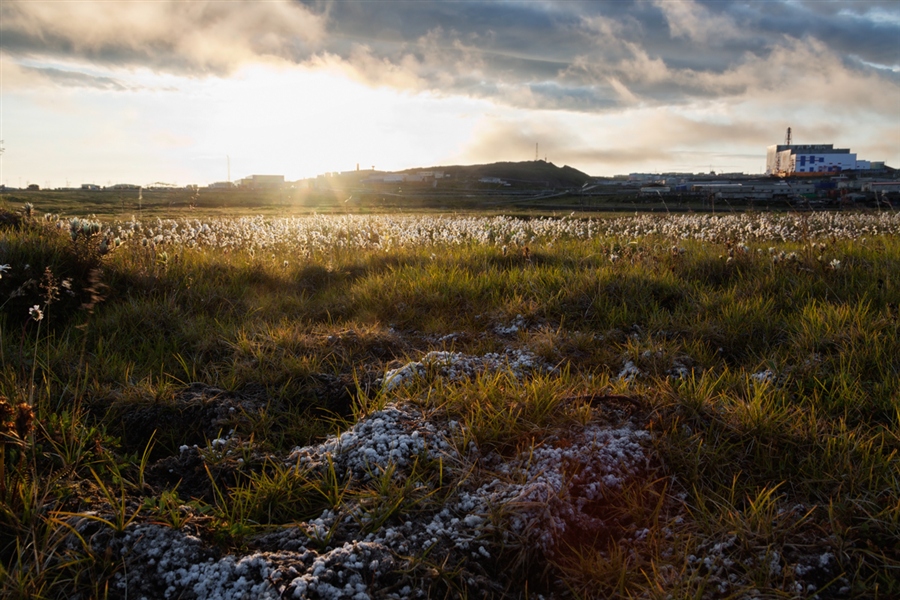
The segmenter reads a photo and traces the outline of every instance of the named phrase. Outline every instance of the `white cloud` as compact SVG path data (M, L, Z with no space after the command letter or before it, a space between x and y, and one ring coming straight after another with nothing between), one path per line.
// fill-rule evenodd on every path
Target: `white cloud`
M52 87L50 81L38 71L27 68L14 61L4 54L0 54L0 83L4 92L15 89L31 89L44 87L48 88Z
M654 4L662 11L667 21L672 36L686 38L694 42L707 45L718 45L726 41L731 42L744 37L744 33L727 14L714 14L705 7L692 0L655 0Z
M94 0L65 2L5 0L0 7L6 47L15 54L28 56L65 55L115 64L153 66L189 71L229 72L245 62L262 58L293 58L318 46L325 38L325 20L300 4L286 0L259 2L236 0L227 2L201 1L182 2L175 0L103 2Z
M856 19L801 2L775 3L766 10L754 4L694 2L576 3L314 3L280 1L97 1L1 0L0 34L6 174L22 167L28 145L34 170L48 169L49 148L65 147L60 164L97 141L109 154L93 154L98 171L128 155L125 170L139 164L155 165L149 153L165 148L166 168L194 168L200 154L213 157L218 172L228 152L236 169L281 171L290 176L376 163L380 168L402 168L435 163L531 159L536 140L551 160L597 174L634 168L669 170L685 165L706 168L714 156L751 157L735 170L756 168L753 155L781 139L788 124L804 140L852 147L862 157L900 165L900 85L890 42L898 11L885 3L870 9L853 5ZM188 180L206 180L208 171L197 170Z

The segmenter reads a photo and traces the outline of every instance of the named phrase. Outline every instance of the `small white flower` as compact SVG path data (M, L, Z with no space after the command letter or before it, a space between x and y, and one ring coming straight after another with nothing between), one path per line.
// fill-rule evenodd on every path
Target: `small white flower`
M8 264L2 264L4 265L0 265L0 279L2 279L2 274L10 270L10 265Z
M832 269L836 270L840 268L841 262L841 261L837 259L834 259L829 263Z
M39 305L35 305L29 309L29 314L35 321L39 321L43 319L43 313L41 310Z

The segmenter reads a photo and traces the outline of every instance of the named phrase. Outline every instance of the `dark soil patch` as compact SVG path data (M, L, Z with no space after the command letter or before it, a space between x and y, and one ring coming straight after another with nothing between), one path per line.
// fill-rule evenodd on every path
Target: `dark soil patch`
M200 383L194 383L174 394L170 401L124 400L94 403L91 410L107 423L108 432L120 439L122 450L127 453L141 455L149 448L149 462L145 475L146 483L160 490L177 488L178 495L187 500L194 498L213 502L213 480L218 487L233 485L239 477L238 470L253 467L228 461L208 466L199 452L213 440L228 438L236 440L254 439L247 434L265 411L278 411L279 407L273 404L263 386L247 386L239 392L233 392ZM357 384L351 375L316 374L312 377L307 392L298 400L311 408L310 418L346 419L351 416Z
M208 441L228 434L247 422L251 416L263 410L266 404L265 394L255 390L246 393L230 392L200 383L194 383L165 401L141 400L113 401L109 403L99 402L92 407L93 412L103 414L109 433L120 438L123 450L129 453L142 453L152 444L150 451L151 461L178 454L181 446L206 445Z
M145 473L145 480L147 484L160 490L175 490L184 501L198 499L208 503L215 502L214 486L220 488L234 485L237 477L236 469L229 465L207 466L197 447L190 447L177 455L164 458L149 465Z

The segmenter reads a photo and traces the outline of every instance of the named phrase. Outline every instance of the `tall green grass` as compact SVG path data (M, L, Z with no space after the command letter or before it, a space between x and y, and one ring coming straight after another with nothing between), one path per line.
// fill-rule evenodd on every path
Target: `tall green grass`
M715 597L719 588L690 558L729 538L728 560L748 560L742 583L774 598L790 592L793 574L762 567L772 557L832 553L839 566L826 593L851 597L891 597L900 594L900 390L900 240L828 241L825 250L809 243L768 243L736 253L732 243L682 241L678 252L664 239L562 241L509 249L472 245L378 251L336 249L303 257L283 253L124 246L102 255L92 239L76 240L34 218L21 217L3 224L0 264L11 265L0 281L0 395L9 410L0 413L0 594L9 597L105 596L118 564L85 544L71 544L73 516L96 510L120 529L146 518L180 527L191 518L225 549L240 547L243 537L275 525L304 521L352 496L363 504L371 531L400 513L413 514L451 489L440 465L420 464L402 485L386 471L362 488L325 476L294 472L252 453L279 453L317 440L394 397L379 395L373 384L385 370L436 348L476 354L528 347L558 370L524 384L503 373L466 382L414 386L401 394L455 414L478 445L508 454L537 443L548 430L577 426L594 417L590 407L570 399L613 394L639 398L654 438L656 479L641 489L625 490L616 509L651 532L631 548L599 541L560 556L543 583L561 577L574 596ZM177 398L193 381L262 400L256 409L228 417L252 468L227 460L207 467L206 495L192 495L181 486L155 490L142 482L148 460L176 453L179 443L191 435L202 445L206 432L191 429ZM123 415L157 418L156 425L125 431ZM616 378L628 360L643 373L631 384ZM466 589L448 568L448 589ZM34 413L33 421L16 415L22 402ZM45 312L41 322L28 313L35 304ZM724 595L749 592L732 587Z

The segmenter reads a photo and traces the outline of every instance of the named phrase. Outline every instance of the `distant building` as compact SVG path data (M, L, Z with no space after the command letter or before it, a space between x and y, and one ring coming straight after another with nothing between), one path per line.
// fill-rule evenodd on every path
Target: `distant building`
M215 182L206 186L210 189L230 189L236 186L231 182Z
M642 173L630 173L627 177L628 182L637 182L641 183L650 182L654 182L658 180L660 176L658 174Z
M876 181L872 182L864 183L862 187L863 191L878 193L896 193L900 192L900 181Z
M835 149L832 144L798 145L794 144L780 144L767 147L766 173L770 175L785 175L815 173L834 173L846 170L869 169L869 161L857 161L857 155L848 149Z
M709 183L696 183L691 185L691 191L697 192L710 193L741 191L743 188L742 184L726 182L713 182Z
M144 189L151 191L173 191L182 188L176 184L172 184L163 182L154 182L144 187ZM191 189L191 186L184 186L185 189Z
M242 187L247 187L253 189L276 189L284 187L285 181L283 175L252 175L247 178L241 179L239 185Z
M768 180L742 183L718 182L696 183L691 185L690 191L711 195L718 199L755 200L791 199L810 194L814 194L816 190L816 184L809 182L800 183L780 181L776 183Z
M101 189L100 185L95 184L91 184L85 183L86 184L81 184L81 189L84 190L96 191Z
M646 186L640 188L640 194L643 196L650 196L662 194L667 194L671 192L671 187L659 185L653 186Z
M430 182L444 178L444 171L417 171L406 174L406 182Z

